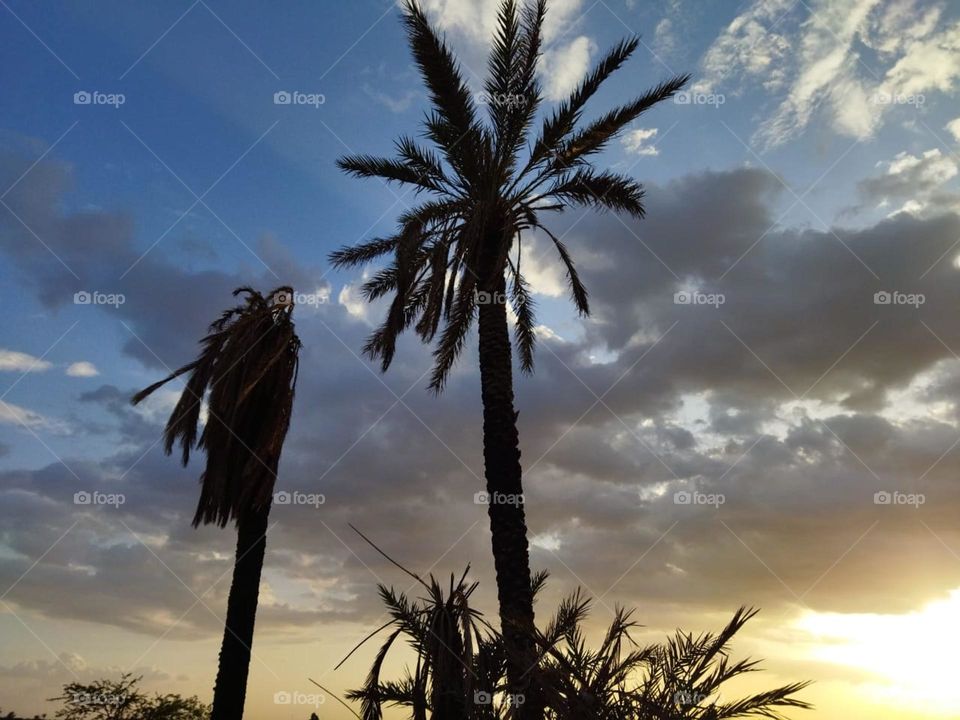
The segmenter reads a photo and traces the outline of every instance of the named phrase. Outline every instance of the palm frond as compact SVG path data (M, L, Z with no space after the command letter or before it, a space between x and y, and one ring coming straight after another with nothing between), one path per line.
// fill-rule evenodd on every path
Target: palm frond
M581 168L564 177L543 194L543 199L554 198L567 203L593 207L600 210L608 209L626 213L641 219L646 215L642 202L645 193L641 185L628 177L607 171L597 171L592 168Z
M630 123L655 105L674 96L690 80L690 75L686 74L673 77L659 84L632 102L607 113L584 128L574 133L558 150L552 161L552 167L556 169L568 168L575 164L582 163L586 158L599 152Z

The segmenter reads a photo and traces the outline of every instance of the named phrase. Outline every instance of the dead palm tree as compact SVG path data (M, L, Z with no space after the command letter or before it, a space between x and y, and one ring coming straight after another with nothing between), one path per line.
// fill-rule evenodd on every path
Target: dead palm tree
M201 495L192 525L215 523L224 528L230 520L237 523L236 555L214 693L212 720L238 720L242 717L266 540L267 522L283 443L289 426L296 381L300 345L292 320L292 288L282 287L265 296L249 288L239 288L233 295L244 294L246 303L224 312L210 327L198 358L133 397L135 405L172 379L189 372L185 389L169 418L164 435L166 453L170 454L177 440L180 444L185 466L194 447L206 450L207 462L201 477ZM203 430L199 434L204 396L208 396L208 412Z
M522 234L540 230L552 241L566 270L573 302L582 316L589 313L588 296L565 244L542 224L542 215L574 205L626 212L639 219L644 215L642 187L630 177L593 169L590 161L641 114L675 94L689 80L687 75L670 78L623 106L581 124L584 107L603 82L627 60L640 40L626 39L611 50L582 81L569 98L547 115L535 137L530 134L542 101L537 72L547 0L539 0L520 9L514 0L502 2L485 88L490 121L483 120L452 53L431 26L415 0L405 0L404 21L414 57L430 93L432 107L425 119L425 136L437 149L427 149L406 136L396 142L397 158L351 156L340 159L340 168L359 177L376 177L410 186L430 197L400 216L397 233L336 251L330 257L335 267L354 266L388 255L391 262L363 284L364 296L371 301L393 295L384 323L371 335L364 352L389 367L399 334L412 325L425 343L439 335L430 387L440 392L477 316L483 412L485 474L502 628L509 649L510 678L515 692L527 695L534 619L525 516L523 506L519 444L513 393L511 351L506 304L509 277L509 299L516 314L515 335L521 370L533 371L535 336L534 304L520 266Z

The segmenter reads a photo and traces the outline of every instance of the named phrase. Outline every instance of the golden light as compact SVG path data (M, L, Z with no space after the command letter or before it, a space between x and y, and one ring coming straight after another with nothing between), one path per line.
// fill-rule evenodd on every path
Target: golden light
M798 620L797 627L812 636L812 659L865 671L876 678L860 690L885 703L912 708L917 713L923 712L954 717L960 715L960 687L956 675L958 648L960 644L960 588L952 591L946 599L931 602L920 609L906 614L857 614L808 612Z

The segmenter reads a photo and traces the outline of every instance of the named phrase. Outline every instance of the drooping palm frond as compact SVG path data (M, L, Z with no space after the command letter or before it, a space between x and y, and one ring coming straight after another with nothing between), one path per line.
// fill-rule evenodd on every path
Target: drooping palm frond
M283 444L289 425L296 383L300 342L292 323L293 291L288 287L279 288L264 296L247 286L234 291L234 296L244 295L244 303L225 312L210 327L208 335L202 339L198 358L136 394L131 400L136 405L172 379L189 373L186 385L165 426L164 449L170 455L175 444L180 443L183 464L187 465L192 448L205 449L208 460L201 476L201 493L193 525L216 523L222 527L245 512L269 506ZM205 398L208 412L204 425L201 418Z
M740 698L726 699L724 689L731 680L760 669L758 661L730 659L730 641L757 612L742 607L719 633L690 634L679 631L661 643L640 647L630 635L640 627L629 611L619 608L596 649L589 646L583 626L590 614L591 602L579 589L561 602L536 639L539 661L536 670L543 689L546 720L722 720L757 717L785 720L785 711L812 708L810 704L796 697L809 683L793 683ZM482 620L482 615L468 604L477 584L465 584L465 574L444 593L435 578L425 582L411 573L428 593L417 601L390 588L380 587L380 594L392 619L357 645L347 658L379 632L389 631L376 655L363 687L348 694L347 698L360 703L362 720L381 720L384 706L404 707L412 720L438 718L435 702L439 689L464 692L463 720L506 720L513 717L512 703L523 702L506 696L505 653L502 636ZM416 667L398 682L382 678L384 661L400 639L416 651ZM542 572L534 580L535 593L543 587L547 577ZM455 671L447 676L440 659Z
M335 266L363 265L385 256L393 260L365 283L364 294L368 300L394 295L386 317L363 349L385 369L391 364L398 335L412 326L425 342L437 341L430 387L439 392L464 345L477 313L475 293L497 293L507 275L522 370L533 370L536 320L529 284L509 258L520 249L522 229L549 235L566 269L573 301L579 313L588 314L587 292L576 271L570 252L543 224L540 214L576 206L627 213L636 218L644 217L643 187L629 176L594 169L590 164L624 129L652 107L672 97L689 79L688 74L670 78L632 101L583 125L584 108L606 79L623 66L638 46L638 38L623 39L594 66L569 97L547 114L535 135L532 130L543 100L536 72L542 49L547 0L504 0L500 6L483 88L488 118L482 118L451 50L433 29L417 0L403 0L403 18L413 56L429 93L431 108L424 121L426 139L435 146L435 152L403 136L397 143L396 160L358 155L341 159L339 167L354 175L402 183L432 197L399 217L397 234L336 251L329 256Z

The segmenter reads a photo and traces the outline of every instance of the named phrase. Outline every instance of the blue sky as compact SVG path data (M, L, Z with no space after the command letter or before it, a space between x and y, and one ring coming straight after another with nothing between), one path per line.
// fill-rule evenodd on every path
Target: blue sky
M24 709L38 710L63 676L132 663L160 687L205 693L216 643L216 619L196 618L185 637L173 631L181 597L162 607L130 587L168 581L157 554L198 590L230 538L189 530L196 467L183 472L155 446L169 396L139 412L124 406L129 393L188 360L206 324L230 303L229 290L242 282L266 289L289 282L325 301L296 311L305 346L304 378L284 467L293 486L329 495L320 538L308 514L282 521L274 566L268 552L264 651L284 679L307 661L303 633L332 632L336 648L309 646L326 663L376 616L371 579L338 535L351 519L381 528L400 554L427 565L474 522L470 472L478 454L476 372L466 355L446 396L437 402L423 390L428 351L406 341L395 370L380 380L355 354L379 312L357 301L358 273L330 272L325 257L333 248L386 232L413 199L405 189L352 179L335 169L335 158L348 153L389 154L396 136L416 133L428 100L406 48L398 8L391 2L33 2L1 0L0 71L4 111L0 131L0 301L7 310L0 328L0 471L12 528L0 535L0 585L11 588L1 626L14 639L0 647L0 704L19 681L30 687ZM641 119L597 160L648 185L648 219L641 224L576 212L556 221L555 231L568 233L596 293L597 311L591 320L575 318L558 265L540 250L529 261L543 324L538 376L517 381L525 459L543 493L535 560L559 574L558 593L585 578L589 585L613 582L679 510L657 504L685 483L718 487L741 502L725 520L750 524L749 544L788 559L797 542L810 543L812 559L785 582L809 585L857 539L833 511L872 525L861 496L878 481L904 488L929 481L926 529L897 516L889 539L852 563L843 579L809 604L790 598L755 558L725 546L699 525L656 559L662 593L630 579L618 587L628 605L649 601L651 628L712 624L740 596L718 575L737 573L746 589L791 622L809 610L836 632L833 614L902 619L960 588L954 553L960 543L946 519L960 507L950 481L958 422L960 329L955 328L955 261L960 205L960 6L935 0L599 0L554 0L540 79L556 100L621 36L642 35L639 52L591 101L597 113L675 73L692 72L690 102L666 102ZM855 663L797 650L773 624L751 640L785 675L837 677L820 698L861 702L865 718L895 716L895 680ZM479 92L494 0L428 0L423 4L461 58L465 75ZM131 497L120 518L71 506L72 492L89 487L118 487ZM681 288L726 293L723 315L676 307L670 298ZM879 558L891 555L912 589L862 590ZM916 681L899 695L936 718L959 706ZM879 290L926 293L917 314L875 306L869 298ZM423 511L449 509L440 540L419 537ZM402 464L391 452L410 460L407 495L377 484ZM121 307L75 305L78 290L125 295ZM80 518L74 557L42 553ZM61 587L84 595L77 608L39 599ZM315 105L276 104L278 91L323 96ZM75 103L81 92L122 95L122 105ZM484 524L469 547L449 560L484 558ZM166 628L171 636L141 661L139 648ZM257 693L285 687L276 676L256 675ZM856 694L858 681L885 689L870 700ZM693 560L705 541L730 552ZM589 510L570 514L570 499L590 496ZM605 576L589 559L611 548ZM256 700L253 717L267 717L270 704ZM601 538L614 525L624 547ZM716 592L706 601L689 582Z

